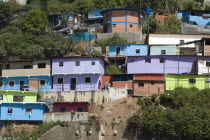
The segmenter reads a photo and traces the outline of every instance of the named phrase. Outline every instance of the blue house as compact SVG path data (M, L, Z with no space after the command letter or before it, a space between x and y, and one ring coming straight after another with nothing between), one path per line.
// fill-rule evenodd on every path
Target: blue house
M110 57L123 55L124 56L147 56L148 54L148 49L147 45L143 44L130 44L126 45L113 45L109 46L109 55Z
M88 13L88 19L94 19L99 18L103 18L103 17L100 12L103 10L99 9L97 10L90 10Z
M89 33L78 33L74 34L69 34L68 37L73 39L73 41L92 41L90 40L96 39L96 35Z
M0 121L43 121L43 115L45 111L46 113L47 107L46 103L41 102L33 103L20 103L15 102L13 103L0 103Z
M25 91L40 92L44 92L51 91L51 61L49 60L25 60L23 61L10 61L1 63L1 71L2 75L0 82L0 89L5 90L14 90Z
M177 11L177 17L180 19L182 19L182 21L188 24L198 25L205 26L210 25L210 11L198 10L181 10Z

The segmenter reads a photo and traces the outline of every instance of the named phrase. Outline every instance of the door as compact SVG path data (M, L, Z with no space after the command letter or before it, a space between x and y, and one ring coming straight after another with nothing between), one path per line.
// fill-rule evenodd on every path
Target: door
M24 81L20 81L20 90L23 91L24 91Z
M70 85L70 90L76 90L76 78L71 78L70 81L71 82Z
M120 47L117 47L116 50L116 55L120 55Z

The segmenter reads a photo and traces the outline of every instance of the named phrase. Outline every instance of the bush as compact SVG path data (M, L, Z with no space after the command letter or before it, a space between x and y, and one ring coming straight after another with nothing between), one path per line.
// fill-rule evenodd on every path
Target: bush
M153 104L155 102L158 95L157 94L153 94L151 97Z
M144 102L147 107L151 105L152 105L152 101L151 98L147 97L145 99L144 97Z
M123 73L117 65L113 64L108 64L110 65L106 66L105 70L105 74L109 75L112 74L123 74Z
M140 105L143 110L144 108L145 110L146 106L143 99L142 98L138 98L137 105L138 103L139 107Z

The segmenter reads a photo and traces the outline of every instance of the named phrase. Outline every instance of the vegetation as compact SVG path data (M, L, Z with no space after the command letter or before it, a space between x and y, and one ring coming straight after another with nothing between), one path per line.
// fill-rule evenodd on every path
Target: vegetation
M116 44L119 45L129 44L129 43L126 38L120 37L119 34L115 33L112 37L110 37L98 40L98 38L95 43L96 46L101 46L99 47L105 48L107 46Z
M107 65L105 69L105 73L106 75L113 74L123 74L123 73L117 65L113 64L108 64L110 65Z
M128 124L141 128L143 132L150 133L157 137L166 136L171 136L177 139L194 140L203 140L210 139L210 108L209 110L210 104L210 89L200 90L193 88L188 89L179 87L181 88L176 88L173 92L169 93L165 93L160 95L160 99L154 96L152 98L153 103L148 99L143 100L140 98L137 103L143 108L139 112L139 114L135 115L128 119ZM156 106L159 99L161 105L162 106Z
M58 122L53 122L40 124L36 129L35 127L35 131L34 129L31 133L26 130L23 130L19 133L15 133L7 132L2 136L3 138L12 137L17 138L21 140L37 140L45 133L54 127L54 126L58 125L65 126L63 125L68 125L68 123L66 122L56 121Z

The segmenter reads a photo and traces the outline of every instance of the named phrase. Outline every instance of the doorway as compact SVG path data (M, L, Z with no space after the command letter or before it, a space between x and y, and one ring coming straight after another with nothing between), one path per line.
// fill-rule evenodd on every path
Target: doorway
M24 81L20 81L20 90L23 91L24 91Z
M120 55L120 47L117 47L116 50L116 55Z
M71 82L70 85L70 90L76 90L76 78L71 78L70 81Z

